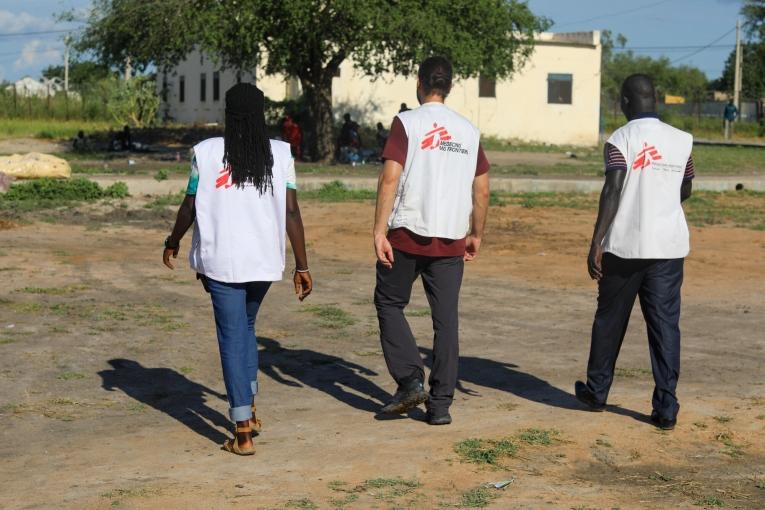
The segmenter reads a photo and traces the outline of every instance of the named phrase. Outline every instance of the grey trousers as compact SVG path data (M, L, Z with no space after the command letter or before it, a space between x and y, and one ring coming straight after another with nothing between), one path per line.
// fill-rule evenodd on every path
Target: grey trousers
M424 363L404 313L404 309L408 305L414 280L421 276L428 301L430 305L434 332L432 369L429 377L430 395L429 407L434 410L446 410L451 405L457 381L459 356L458 317L459 295L464 267L463 257L431 257L415 255L394 250L394 268L388 269L378 262L374 300L377 312L381 336L382 349L389 372L400 386L414 379L424 380Z

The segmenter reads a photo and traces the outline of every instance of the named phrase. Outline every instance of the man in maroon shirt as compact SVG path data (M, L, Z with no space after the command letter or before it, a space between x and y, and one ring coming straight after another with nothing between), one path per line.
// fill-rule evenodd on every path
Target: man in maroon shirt
M423 62L418 73L417 97L422 106L400 114L394 119L382 157L385 161L379 180L374 235L375 250L378 260L375 299L381 334L381 343L389 371L398 384L398 389L391 402L381 409L385 413L401 414L427 401L429 424L440 425L452 423L449 411L457 381L458 355L458 303L464 263L477 257L484 228L489 196L488 174L489 164L479 144L479 131L465 119L442 104L451 89L452 72L450 63L442 57L431 57ZM404 315L404 309L409 302L412 284L421 275L431 310L434 330L433 361L429 382L430 396L424 390L424 365L415 340ZM388 227L389 222L409 224L399 218L393 221L401 209L416 217L412 222L425 230L447 230L461 234L446 238L420 235L405 227ZM406 186L409 178L425 180L424 188ZM467 236L459 228L470 228Z

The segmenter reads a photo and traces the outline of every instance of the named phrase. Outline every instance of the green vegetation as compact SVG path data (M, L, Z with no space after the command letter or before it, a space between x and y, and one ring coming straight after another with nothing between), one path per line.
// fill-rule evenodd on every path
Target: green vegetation
M159 170L158 170L154 177L158 182L160 182L168 179L169 175L168 170L166 169L161 169Z
M713 418L719 423L727 423L733 420L732 419L731 417L726 415L720 415L718 416L714 416Z
M317 305L302 309L302 311L314 314L319 318L319 325L322 327L332 329L340 329L355 324L356 322L352 315L335 305Z
M455 444L454 449L461 459L465 461L477 464L484 464L493 466L497 466L499 462L503 457L516 455L519 446L509 438L494 440L474 438L469 438Z
M488 506L492 501L498 497L497 491L493 489L481 486L464 492L461 497L460 507L467 508L482 508Z
M374 200L377 192L369 190L353 190L348 188L345 184L340 181L333 181L323 185L319 190L311 191L304 191L300 193L300 198L316 199L321 201L330 202L358 201L363 200Z
M695 226L701 226L719 224L731 224L738 227L749 228L756 230L765 230L765 192L744 191L718 192L694 192L691 198L685 202L684 207L688 221Z
M368 492L374 492L374 496L378 499L389 500L408 494L420 487L421 484L415 479L410 480L399 478L378 478L365 481L359 489L365 490Z
M523 442L532 445L537 445L548 446L560 441L559 436L560 432L554 429L542 429L531 428L523 430L518 436L518 439Z
M724 506L724 501L716 497L711 497L711 496L696 501L694 504L697 506Z
M318 508L316 504L312 502L309 498L301 498L299 499L289 500L286 504L286 508L292 509L307 510L315 510Z
M408 310L405 313L406 316L411 317L423 317L430 316L431 312L429 308L424 308L420 309L416 309Z
M633 378L637 378L646 377L652 375L651 369L641 368L625 368L617 367L614 372L616 377Z
M78 120L59 120L48 118L34 118L30 119L14 118L0 118L0 138L22 138L65 139L75 137L79 130L83 130L87 133L92 133L98 131L108 131L111 123L99 120L94 121Z
M186 196L185 191L180 191L176 193L170 193L156 197L150 202L144 205L144 208L149 209L163 209L169 206L178 207Z
M50 208L81 202L89 202L106 198L123 198L129 196L126 184L122 182L117 182L106 188L102 188L96 183L85 178L57 179L44 178L15 184L4 195L0 195L0 210L11 209L22 211Z
M741 457L744 453L744 446L735 442L734 443L732 432L722 432L716 435L715 439L723 444L725 447L721 452L735 459Z

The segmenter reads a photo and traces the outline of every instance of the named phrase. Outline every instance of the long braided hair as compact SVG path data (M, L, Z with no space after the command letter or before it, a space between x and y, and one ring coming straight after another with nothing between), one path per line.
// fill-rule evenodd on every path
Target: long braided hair
M230 88L226 93L226 99L223 164L229 169L232 184L240 188L248 184L256 187L260 194L273 190L272 182L274 161L269 138L266 129L264 106L265 100L263 92L254 85L247 83L239 83Z

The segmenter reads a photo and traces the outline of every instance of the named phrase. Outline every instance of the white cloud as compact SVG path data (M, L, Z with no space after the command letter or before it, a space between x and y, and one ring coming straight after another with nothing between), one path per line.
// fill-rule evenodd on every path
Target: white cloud
M15 33L33 31L42 31L52 29L55 25L55 21L52 17L38 17L25 12L16 13L6 10L0 10L0 33Z
M17 69L59 61L61 58L62 51L55 43L45 42L39 39L35 39L26 43L23 48L20 56L16 61L14 65Z

